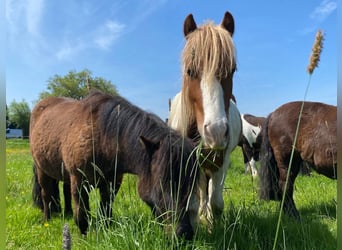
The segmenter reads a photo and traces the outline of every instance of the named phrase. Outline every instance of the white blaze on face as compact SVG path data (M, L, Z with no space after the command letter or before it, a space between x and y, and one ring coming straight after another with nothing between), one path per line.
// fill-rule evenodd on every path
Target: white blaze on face
M222 149L226 147L228 139L228 121L227 116L225 110L223 89L220 83L216 78L210 79L208 79L204 74L200 84L202 93L203 104L204 116L203 128L198 128L204 140L204 143L211 148L216 149Z

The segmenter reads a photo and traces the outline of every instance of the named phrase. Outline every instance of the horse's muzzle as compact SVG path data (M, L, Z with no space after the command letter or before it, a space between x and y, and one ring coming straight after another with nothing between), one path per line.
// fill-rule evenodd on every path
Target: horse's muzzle
M182 238L186 240L192 240L194 233L193 229L191 225L192 224L178 224L177 226L176 233L177 237Z
M225 149L228 143L229 137L229 131L228 122L226 119L222 119L214 123L208 123L204 124L203 129L203 133L204 133L203 137L205 145L213 149L217 150L221 150Z

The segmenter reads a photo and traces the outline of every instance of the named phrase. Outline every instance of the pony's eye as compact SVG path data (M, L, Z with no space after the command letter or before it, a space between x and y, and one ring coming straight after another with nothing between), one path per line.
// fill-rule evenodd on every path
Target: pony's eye
M187 75L191 77L191 78L195 77L195 73L194 72L192 69L188 69L187 71Z
M232 68L232 74L236 72L237 70L237 66L235 62Z

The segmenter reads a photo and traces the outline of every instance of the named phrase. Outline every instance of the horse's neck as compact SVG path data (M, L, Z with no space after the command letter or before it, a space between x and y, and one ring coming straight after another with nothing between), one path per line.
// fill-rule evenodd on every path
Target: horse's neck
M200 143L201 137L199 133L196 121L193 121L188 127L187 131L186 132L186 136L192 140L195 144L196 145L198 145Z
M240 140L242 133L242 123L240 113L236 105L233 101L230 101L229 112L228 118L229 126L229 144L227 149L228 151L226 152L230 152L234 150L234 149L238 144Z

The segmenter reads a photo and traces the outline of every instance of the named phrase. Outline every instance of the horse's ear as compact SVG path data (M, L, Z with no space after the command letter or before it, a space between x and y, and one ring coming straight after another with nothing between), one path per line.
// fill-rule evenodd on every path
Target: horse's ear
M151 156L158 150L160 146L160 142L154 143L156 142L151 141L151 140L144 137L145 136L141 136L140 135L139 140L142 145L147 151Z
M234 19L231 13L227 11L225 14L223 19L221 23L221 26L224 28L229 32L232 37L233 35L235 27L234 20Z
M192 14L189 14L186 18L184 22L183 31L185 37L192 32L197 29L197 26L194 19Z

